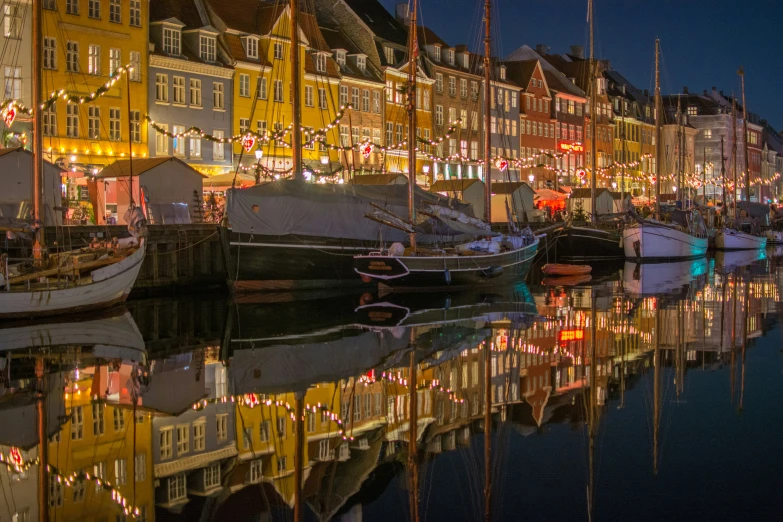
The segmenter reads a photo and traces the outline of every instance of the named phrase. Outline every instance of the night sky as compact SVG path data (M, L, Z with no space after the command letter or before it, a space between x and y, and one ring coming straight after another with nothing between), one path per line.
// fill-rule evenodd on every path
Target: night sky
M783 0L595 0L596 57L610 60L612 67L620 72L639 88L652 90L654 82L654 39L661 38L662 56L661 82L663 94L680 92L684 85L693 93L714 87L725 92L739 91L738 67L744 64L746 75L746 96L749 110L769 120L776 129L783 130L783 104L777 99L783 87ZM570 44L588 46L588 28L586 20L587 0L495 0L498 24L493 22L493 31L499 32L500 55L505 56L521 45L547 44L553 53L568 52ZM475 51L480 45L480 33L482 0L419 0L423 19L419 22L429 26L451 45L466 43ZM380 0L392 13L396 0Z

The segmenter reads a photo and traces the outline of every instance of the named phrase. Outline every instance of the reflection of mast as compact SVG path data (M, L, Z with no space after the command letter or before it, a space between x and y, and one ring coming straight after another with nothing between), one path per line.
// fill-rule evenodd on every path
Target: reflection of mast
M492 392L491 387L491 356L490 343L484 340L485 366L485 379L484 430L484 448L485 470L485 489L484 493L485 509L485 520L488 522L491 520L491 433L492 428L491 409Z
M744 309L745 307L743 326L743 336L741 360L741 384L739 404L739 411L741 412L743 408L745 377L745 372L746 352L748 339L749 325L750 290L750 282L749 280L745 282Z
M296 392L295 397L295 463L294 480L295 484L294 495L294 521L300 522L304 519L304 514L302 508L302 488L304 461L304 404L305 392Z
M653 426L654 430L653 443L653 471L657 476L658 468L658 441L660 417L660 368L661 364L660 355L660 323L661 303L656 297L655 337L655 344L653 360L654 370L654 411Z
M43 356L37 356L35 364L36 388L37 428L38 442L39 443L38 454L40 464L38 478L38 502L39 520L42 522L48 522L49 518L49 478L48 470L49 466L48 451L47 421L45 404L46 398L46 382Z
M410 474L409 489L409 497L411 520L414 522L419 522L419 515L418 506L419 502L418 495L418 474L417 451L417 426L418 420L417 416L416 373L416 368L415 349L412 349L410 355L409 378L409 416L408 466ZM413 328L410 333L413 337Z
M731 401L733 403L735 395L735 375L736 371L735 360L736 334L737 308L737 280L736 273L734 273L733 284L733 297L732 295L733 303L732 325L731 348L731 357L730 361L731 373L730 381Z
M596 332L597 327L596 320L595 288L591 288L591 337L590 360L590 377L589 387L590 391L588 419L589 452L588 456L589 462L589 479L587 495L588 509L588 520L592 520L593 509L594 483L594 445L597 428L596 423L597 423L596 414L598 388L597 389Z

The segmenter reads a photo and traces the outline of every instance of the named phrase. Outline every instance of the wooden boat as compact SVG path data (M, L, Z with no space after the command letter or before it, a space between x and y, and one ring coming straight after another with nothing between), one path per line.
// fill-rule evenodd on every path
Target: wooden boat
M705 256L708 248L708 237L702 221L696 211L675 211L683 214L683 226L650 220L646 220L627 226L623 232L624 248L626 259L633 259L641 261L673 260L680 259L691 259Z
M592 270L592 266L586 265L560 264L550 264L543 265L542 270L547 276L568 276L589 274Z
M592 276L588 274L579 274L581 275L561 276L545 278L541 283L545 286L574 286L586 283L592 281Z

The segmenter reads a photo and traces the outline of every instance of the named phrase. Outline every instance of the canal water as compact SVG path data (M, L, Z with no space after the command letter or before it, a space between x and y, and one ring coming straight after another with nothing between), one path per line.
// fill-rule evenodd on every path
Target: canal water
M524 285L454 294L350 294L222 296L132 300L124 307L70 320L0 325L0 521L69 520L127 521L396 520L770 520L783 518L783 414L783 355L779 315L783 259L773 249L765 253L729 253L702 260L654 265L597 265L591 279L543 279L537 266Z

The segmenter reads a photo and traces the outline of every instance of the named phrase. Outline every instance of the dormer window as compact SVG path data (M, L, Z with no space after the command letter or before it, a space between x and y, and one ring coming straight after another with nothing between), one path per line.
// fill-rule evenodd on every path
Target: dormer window
M356 59L357 67L360 71L365 71L366 65L366 58L367 57L359 55L361 56L357 56L357 61Z
M387 64L394 64L395 62L394 50L393 48L388 46L384 46L384 54Z
M317 72L322 72L322 73L326 72L326 67L327 59L326 54L322 53L317 53L315 56L315 67Z
M346 60L346 52L343 50L336 50L335 53L335 59L337 63L341 68L345 66Z
M244 37L244 42L245 46L246 54L248 58L258 59L259 56L258 51L258 38L250 36L246 36L248 37Z
M163 51L169 55L178 56L181 54L181 33L179 29L171 28L163 28Z
M441 59L441 47L437 45L433 48L434 54L433 59L437 61L440 61Z
M200 35L200 55L201 59L207 62L216 62L216 37L211 36Z
M463 56L463 66L465 69L469 69L469 55L468 53L464 53Z
M448 52L448 63L453 66L455 63L455 52L453 49L449 49Z
M501 81L502 80L506 80L506 68L505 66L501 66L499 72Z

